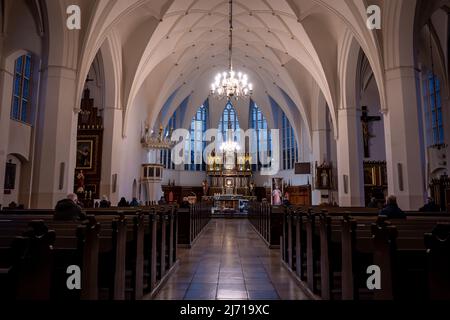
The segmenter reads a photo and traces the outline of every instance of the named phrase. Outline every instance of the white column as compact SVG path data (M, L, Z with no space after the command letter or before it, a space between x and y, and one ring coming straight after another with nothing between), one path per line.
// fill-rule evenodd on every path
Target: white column
M5 70L0 70L0 138L0 203L3 207L9 204L3 203L4 193L4 189L5 169L7 160L9 139L9 127L10 123L11 103L13 88L12 89L13 81L13 74Z
M419 115L418 85L419 77L417 71L412 67L401 67L386 71L386 89L388 110L384 113L385 124L386 152L389 193L396 196L400 207L404 210L416 210L423 205L426 193L424 174L425 169L424 164L424 144L422 127L419 123Z
M76 87L76 74L75 70L59 66L51 66L44 70L44 83L42 84L41 107L38 117L36 151L36 164L34 168L34 175L32 193L32 208L53 208L57 202L73 191L76 156L77 116L74 106Z
M113 188L113 175L115 174L119 175L120 169L121 155L123 138L122 137L122 127L123 111L120 109L112 107L107 107L104 109L103 116L104 129L103 136L102 165L101 182L100 188L101 192L100 196L106 195L113 204L117 204L119 202L120 188L119 179L117 179L115 191Z
M363 162L360 137L361 132L360 121L360 113L354 108L349 109L340 109L338 112L338 126L339 130L337 144L337 164L339 205L347 207L357 207L364 206L364 189Z

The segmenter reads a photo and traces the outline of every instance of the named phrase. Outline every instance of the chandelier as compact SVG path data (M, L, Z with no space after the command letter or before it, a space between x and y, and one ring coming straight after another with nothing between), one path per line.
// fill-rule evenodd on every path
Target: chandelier
M240 151L241 148L238 142L228 140L228 141L225 142L221 144L220 149L222 152L231 153L235 153L239 151Z
M253 92L253 85L248 82L248 76L240 71L236 73L233 69L232 57L233 39L233 1L231 0L229 2L230 7L229 14L229 71L217 74L214 81L211 85L211 96L212 96L218 99L225 99L230 100L233 98L237 100L243 97L250 97Z
M159 134L155 134L153 130L151 130L146 124L145 130L141 137L141 143L144 148L148 150L171 150L175 146L176 142L171 140L172 130L165 136L163 136L163 128L161 125L159 130Z

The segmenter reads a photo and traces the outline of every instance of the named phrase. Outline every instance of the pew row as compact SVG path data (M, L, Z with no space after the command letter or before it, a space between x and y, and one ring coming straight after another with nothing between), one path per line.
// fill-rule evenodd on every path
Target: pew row
M388 220L380 217L374 212L366 212L357 210L341 212L335 209L331 212L309 208L286 208L283 218L282 247L282 257L283 263L311 294L320 299L367 300L416 299L450 299L450 261L450 218L447 214L410 212L405 220ZM379 266L381 270L381 290L372 290L367 287L368 267L374 265Z
M41 210L30 214L23 212L6 212L0 215L0 251L2 258L0 262L0 288L6 288L1 295L10 299L81 299L92 300L103 299L118 300L131 299L136 300L154 296L177 264L177 213L175 207L155 206L144 212L139 210L113 211L102 210L99 212L92 210L87 211L88 221L81 222L63 221L53 221L53 212ZM68 290L66 284L68 276L66 272L69 265L80 265L82 282L81 290ZM28 281L30 274L33 274L32 281ZM27 261L38 261L33 264Z

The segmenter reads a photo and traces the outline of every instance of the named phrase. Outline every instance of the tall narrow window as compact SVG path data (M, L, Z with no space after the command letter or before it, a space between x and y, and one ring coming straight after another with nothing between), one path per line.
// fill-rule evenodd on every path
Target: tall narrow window
M21 121L26 123L31 124L31 105L30 101L31 93L31 74L32 76L31 55L23 55L16 60L15 65L14 81L13 90L13 95L11 113L11 118L15 120Z
M208 116L208 109L209 111L208 100L198 110L192 120L190 128L190 141L188 141L189 144L186 149L191 155L187 157L190 159L190 163L185 165L185 170L192 171L206 171L206 164L203 158L203 151L206 147L206 141L205 136L207 128Z
M252 137L252 144L256 146L256 150L257 154L252 154L252 158L256 156L257 164L252 164L252 170L254 171L261 170L262 163L265 163L264 167L269 165L267 159L271 158L272 144L272 139L270 131L268 128L267 120L264 115L261 111L259 107L251 100L250 111L250 128L255 130L254 134ZM265 159L261 159L261 155L267 158Z
M227 134L229 127L234 131L239 130L240 128L237 113L235 109L232 104L228 102L223 112L219 122L219 127L218 129L222 134L225 140L226 136L227 138Z
M160 162L164 167L166 169L173 170L175 169L175 165L172 161L171 152L171 150L161 150L160 153ZM166 137L170 135L172 131L176 129L177 114L176 110L173 115L169 120L167 127L165 129L164 134Z
M444 142L444 131L442 111L441 92L441 87L439 78L435 75L433 73L429 72L424 82L423 89L426 126L427 145L429 146L443 144Z
M289 120L283 111L282 118L282 156L283 170L290 170L295 168L295 164L298 160L298 145L296 140L294 131L289 121Z

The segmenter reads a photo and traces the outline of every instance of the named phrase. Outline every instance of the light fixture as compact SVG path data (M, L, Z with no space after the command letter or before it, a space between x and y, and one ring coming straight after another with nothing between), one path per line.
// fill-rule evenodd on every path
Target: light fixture
M171 150L175 146L176 142L171 140L172 132L171 128L164 137L162 124L159 129L159 134L155 134L154 130L150 130L149 126L146 123L144 131L141 135L141 143L143 147L148 150Z
M233 69L232 57L233 41L233 1L231 0L229 2L230 7L229 14L229 71L220 73L215 77L215 81L211 85L211 96L212 96L218 99L225 99L229 100L233 99L237 100L243 97L250 97L253 92L253 85L250 83L247 75L241 72L235 72Z

